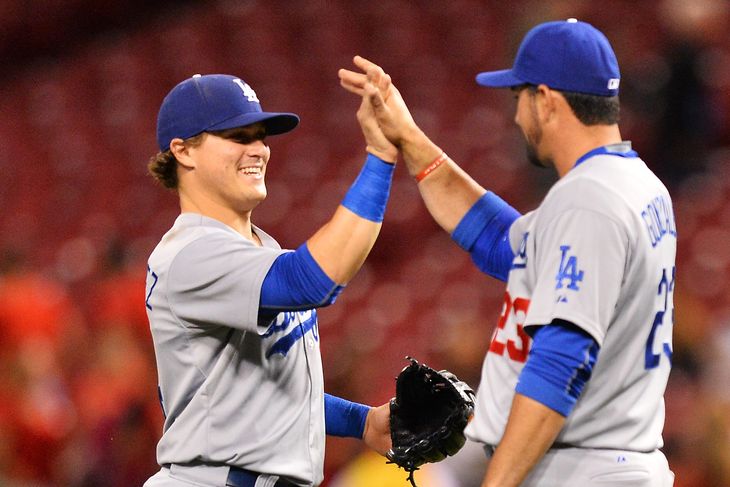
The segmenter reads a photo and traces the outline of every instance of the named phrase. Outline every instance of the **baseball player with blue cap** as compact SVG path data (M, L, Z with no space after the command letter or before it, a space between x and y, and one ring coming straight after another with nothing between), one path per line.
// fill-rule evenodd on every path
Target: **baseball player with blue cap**
M559 178L536 209L523 215L472 179L416 126L399 92L380 67L358 56L354 62L362 72L340 70L341 85L371 102L382 133L399 148L430 213L484 273L506 282L504 303L484 361L475 414L466 431L471 439L484 444L489 463L482 486L583 487L588 485L670 487L674 480L663 452L664 394L671 366L676 244L676 229L670 194L619 132L619 74L618 61L606 37L590 24L571 19L540 24L527 32L511 69L480 73L476 79L482 86L510 88L517 102L515 121L523 134L531 163L555 169Z
M239 487L318 486L323 479L325 434L363 439L368 446L384 455L391 446L388 404L373 408L325 394L316 308L331 305L363 263L380 231L398 150L379 131L368 103L362 103L359 117L369 153L361 171L330 220L296 250L282 250L277 241L252 222L252 211L267 195L265 176L271 153L265 137L290 132L300 121L295 114L263 111L255 91L239 77L218 75L193 76L174 87L164 100L158 114L157 137L160 152L149 162L150 173L163 185L178 192L181 213L149 257L145 301L154 344L159 380L159 397L165 419L156 457L162 468L145 483L145 487L222 486Z

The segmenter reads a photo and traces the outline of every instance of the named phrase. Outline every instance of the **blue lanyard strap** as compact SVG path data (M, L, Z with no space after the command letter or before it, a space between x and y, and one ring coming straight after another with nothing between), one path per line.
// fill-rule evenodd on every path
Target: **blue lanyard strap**
M630 141L622 141L624 142L599 147L590 151L579 158L576 162L574 166L575 167L579 165L586 160L596 155L607 154L621 157L630 158L639 157L636 151L632 150Z

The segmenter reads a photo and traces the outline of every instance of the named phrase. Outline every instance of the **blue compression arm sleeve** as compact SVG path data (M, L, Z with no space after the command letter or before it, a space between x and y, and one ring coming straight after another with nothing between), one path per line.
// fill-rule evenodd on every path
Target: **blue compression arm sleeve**
M464 249L470 252L473 261L481 271L502 281L506 282L514 256L509 241L509 228L521 214L492 192L488 192L477 201L461 220L452 234L452 239Z
M344 399L325 393L324 397L325 407L325 420L326 434L332 436L362 438L368 413L371 408L365 405L348 401Z
M263 281L261 290L260 303L260 309L274 311L307 309L326 306L333 303L344 287L337 284L329 278L313 258L306 245L302 244L296 251L283 253L274 261Z
M532 347L527 361L519 377L516 392L533 399L567 417L571 412L591 374L597 358L600 345L586 332L569 322L555 319L550 325L539 327L534 334Z
M382 222L389 196L395 164L385 162L373 155L368 153L366 161L360 173L350 188L342 201L342 205L360 217L376 222Z

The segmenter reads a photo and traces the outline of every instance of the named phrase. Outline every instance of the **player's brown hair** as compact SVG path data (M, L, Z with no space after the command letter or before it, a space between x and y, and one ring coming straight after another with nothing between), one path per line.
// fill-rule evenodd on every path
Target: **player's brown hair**
M169 149L168 150L159 152L151 158L147 165L148 171L152 176L156 180L166 188L176 190L178 186L177 166L178 161ZM191 147L196 147L201 144L205 133L202 133L184 140L184 143Z
M601 96L567 91L555 90L563 95L575 116L582 123L587 126L598 125L612 125L618 123L620 118L620 107L618 95L611 97ZM513 87L512 90L516 92L526 89L534 94L538 86L531 84L524 84Z
M580 93L561 91L562 94L580 122L587 126L598 125L613 125L618 123L620 118L620 108L618 95L611 97L592 95Z

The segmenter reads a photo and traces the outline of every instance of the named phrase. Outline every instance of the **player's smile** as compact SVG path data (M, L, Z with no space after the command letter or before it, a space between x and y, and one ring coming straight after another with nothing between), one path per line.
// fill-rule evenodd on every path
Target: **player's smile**
M236 168L238 176L243 177L248 184L263 184L264 177L266 171L267 159L264 154L258 155L259 156L244 154L242 158L237 162Z
M260 202L266 197L267 193L265 185L265 177L268 154L268 149L261 141L253 144L242 147L240 144L236 144L236 150L243 150L241 157L233 166L236 176L239 196L247 200Z
M261 165L247 166L238 169L239 174L256 179L263 179L264 175L264 167L262 163Z

